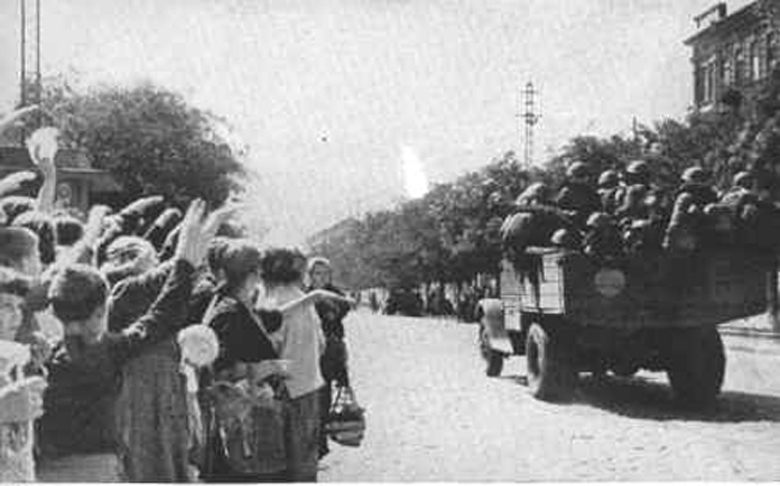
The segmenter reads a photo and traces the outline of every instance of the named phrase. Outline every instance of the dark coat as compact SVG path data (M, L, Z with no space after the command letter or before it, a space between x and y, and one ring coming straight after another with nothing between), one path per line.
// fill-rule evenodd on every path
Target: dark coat
M232 367L239 362L258 362L269 359L277 359L278 355L273 345L258 327L258 321L262 323L268 333L273 333L281 327L282 321L282 315L279 311L251 310L230 295L220 295L206 324L212 328L217 335L220 345L220 353L213 366L215 373ZM257 312L254 318L250 312Z
M117 451L116 434L113 423L115 401L122 384L123 371L133 359L170 337L186 324L186 307L191 294L193 267L184 261L175 264L165 280L158 298L146 311L123 330L106 334L98 343L75 350L60 345L47 365L49 374L48 387L44 396L44 414L41 420L41 439L44 450L52 454L70 454L84 452Z

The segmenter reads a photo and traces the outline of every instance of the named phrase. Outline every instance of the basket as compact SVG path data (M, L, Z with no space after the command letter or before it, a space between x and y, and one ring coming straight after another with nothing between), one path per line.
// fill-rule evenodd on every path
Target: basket
M366 427L365 416L365 409L358 404L353 391L348 385L337 385L336 393L330 409L325 427L325 431L333 441L343 446L356 447L360 446L364 436Z

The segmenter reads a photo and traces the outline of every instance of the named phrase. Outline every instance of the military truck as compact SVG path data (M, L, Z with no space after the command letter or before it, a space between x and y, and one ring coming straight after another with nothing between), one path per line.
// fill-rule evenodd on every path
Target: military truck
M518 273L511 261L503 261L500 282L500 299L485 299L479 302L479 344L488 376L500 375L506 357L524 354L527 364L528 387L533 396L543 400L565 399L573 391L579 371L630 377L640 369L666 371L675 397L688 404L699 406L712 403L719 393L724 379L725 352L717 327L720 323L761 313L765 310L768 269L773 268L771 255L750 251L727 250L679 254L660 252L605 262L591 259L580 252L553 248L530 248L526 251L535 259L536 279Z

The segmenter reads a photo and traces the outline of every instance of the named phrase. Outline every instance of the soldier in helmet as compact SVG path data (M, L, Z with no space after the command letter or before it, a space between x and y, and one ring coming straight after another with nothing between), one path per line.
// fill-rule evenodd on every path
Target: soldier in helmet
M615 196L616 202L615 214L622 220L627 219L645 219L648 215L648 209L645 204L645 198L650 195L651 189L651 176L648 164L644 161L640 160L636 160L628 164L624 176L624 185Z
M702 209L708 204L715 203L718 199L718 195L713 186L709 183L709 179L708 175L704 169L698 166L693 166L686 169L681 176L682 184L677 193L678 198L682 193L691 193L693 203Z
M535 182L526 187L519 196L515 199L515 205L519 207L526 206L544 205L549 204L549 188L542 182Z
M749 172L741 171L736 173L732 179L732 186L721 198L721 202L728 205L733 204L738 204L746 198L750 200L759 198L757 194L753 189L754 183L754 178Z
M689 251L700 247L702 242L706 241L707 218L705 214L705 208L709 205L717 202L718 198L714 188L710 185L707 173L700 166L693 166L686 169L681 176L682 184L676 194L672 212L664 243L664 247L668 249L684 250Z
M642 160L635 160L628 164L623 176L624 184L619 190L616 196L616 204L615 215L619 222L620 229L626 242L626 249L631 252L655 250L660 248L666 226L666 199L661 190L651 183L651 173L648 163Z
M571 217L574 224L580 228L584 227L588 217L593 213L601 210L601 201L598 194L589 181L589 172L587 166L581 162L575 162L568 167L566 173L566 180L562 186L555 200L558 207L564 211Z
M587 227L583 243L584 247L584 253L590 257L600 261L612 259L620 257L624 251L622 237L612 216L602 212L595 212L589 216L586 223Z
M598 193L600 197L603 211L609 214L614 214L617 207L617 201L616 197L620 188L620 179L618 173L614 170L610 169L602 172L599 177L598 182Z

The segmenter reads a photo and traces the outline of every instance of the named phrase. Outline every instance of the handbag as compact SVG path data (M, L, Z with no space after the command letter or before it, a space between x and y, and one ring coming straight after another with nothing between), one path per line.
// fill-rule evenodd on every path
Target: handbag
M360 446L364 437L366 428L365 409L358 404L353 389L348 385L340 384L336 386L336 392L328 414L325 426L325 431L333 441L343 446L356 447Z
M211 453L205 468L207 477L219 478L221 474L257 475L277 472L287 468L287 448L286 432L289 396L286 388L280 379L275 385L273 396L260 396L237 383L216 379L206 390L209 414L207 426ZM255 319L261 331L270 339L267 332L259 321ZM229 471L222 471L226 466Z
M243 474L261 474L275 472L285 469L287 464L287 456L285 434L287 407L285 400L275 397L267 398L253 396L233 383L221 381L216 383L209 389L214 417L214 427L223 458L232 472Z

